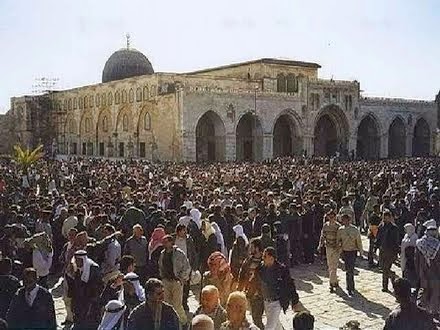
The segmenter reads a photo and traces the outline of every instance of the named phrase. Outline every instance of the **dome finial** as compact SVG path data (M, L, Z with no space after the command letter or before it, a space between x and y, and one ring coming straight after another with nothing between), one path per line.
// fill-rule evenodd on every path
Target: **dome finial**
M126 36L127 50L131 49L130 48L130 34L128 33L126 33Z

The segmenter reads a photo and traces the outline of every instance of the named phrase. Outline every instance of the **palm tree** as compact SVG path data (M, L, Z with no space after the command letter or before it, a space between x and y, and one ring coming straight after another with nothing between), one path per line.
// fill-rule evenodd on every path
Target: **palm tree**
M14 159L22 168L25 173L27 173L27 169L33 164L37 162L40 158L42 158L44 154L42 150L43 150L43 145L39 145L34 149L32 150L28 148L23 148L20 144L19 146L18 144L14 146L15 156L14 154Z

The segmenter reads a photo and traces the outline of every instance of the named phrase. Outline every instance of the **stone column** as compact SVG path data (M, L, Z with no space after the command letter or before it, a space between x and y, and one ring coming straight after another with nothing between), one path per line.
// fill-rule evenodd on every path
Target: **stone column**
M182 157L184 161L196 161L196 136L195 132L189 131L184 131L182 135Z
M235 133L227 133L225 138L226 142L225 140L226 145L225 146L225 160L228 161L232 161L236 160L236 137Z
M413 133L411 132L412 133L407 133L406 138L406 146L405 151L406 149L406 155L407 157L411 157L412 155L412 147L413 137Z
M380 151L380 155L379 156L381 159L389 157L388 156L388 141L389 137L388 133L384 133L386 134L383 134L380 141L381 141Z
M303 146L304 150L306 150L308 158L309 157L311 157L314 153L314 136L310 134L305 134L303 138Z
M269 133L264 133L263 136L263 150L262 159L258 159L261 160L272 159L273 157L273 134Z

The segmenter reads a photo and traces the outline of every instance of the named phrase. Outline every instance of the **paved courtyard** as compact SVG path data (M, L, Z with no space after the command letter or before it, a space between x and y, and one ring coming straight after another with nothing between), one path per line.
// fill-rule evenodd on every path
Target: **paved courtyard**
M383 328L385 318L396 305L396 301L392 294L381 292L381 273L377 270L368 269L366 259L357 261L357 274L355 278L357 292L352 298L347 295L345 289L345 273L339 268L338 273L341 289L331 295L329 291L326 265L318 260L312 265L302 265L290 270L292 275L295 280L301 301L315 316L315 330L338 329L352 319L360 322L361 329L369 329L374 330ZM63 301L60 296L62 288L56 284L52 292L55 300L57 319L59 324L64 320L65 314ZM281 319L285 329L292 329L292 319L293 313L290 309ZM191 311L195 310L198 304L194 296L191 296L189 302ZM364 249L368 249L368 242L363 236Z

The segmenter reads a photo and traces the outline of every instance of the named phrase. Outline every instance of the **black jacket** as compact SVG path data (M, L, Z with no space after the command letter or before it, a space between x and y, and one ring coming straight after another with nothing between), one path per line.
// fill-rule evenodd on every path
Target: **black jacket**
M376 245L383 253L390 254L398 254L400 247L400 240L399 229L395 224L391 223L382 223L379 227L377 236L376 241Z
M147 303L144 302L134 309L130 315L128 321L127 329L130 330L154 329L154 321L153 314ZM175 311L172 306L164 302L163 301L162 306L160 328L162 330L179 330L180 326L178 317Z
M24 288L20 288L15 295L11 302L10 308L7 315L7 321L10 329L57 329L53 297L45 288L40 287L38 291L32 306L29 306L26 300Z
M11 302L16 292L20 287L19 280L15 277L11 275L0 275L0 318L5 319Z

